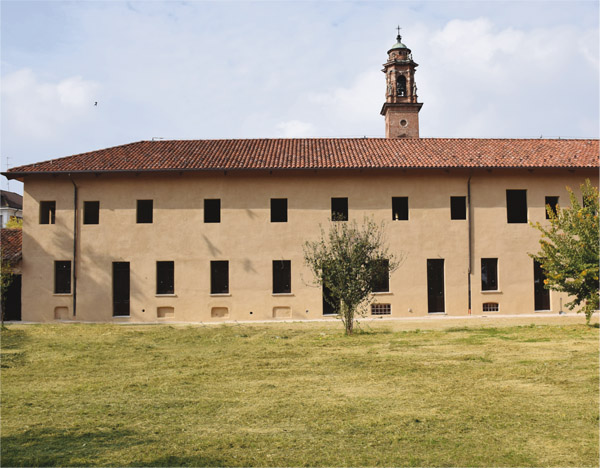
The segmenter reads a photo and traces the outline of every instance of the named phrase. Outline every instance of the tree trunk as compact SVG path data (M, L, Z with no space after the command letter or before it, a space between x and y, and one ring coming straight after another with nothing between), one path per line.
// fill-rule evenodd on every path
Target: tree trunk
M346 331L346 335L352 335L353 333L354 309L350 307L346 304L342 302L343 312L345 319Z

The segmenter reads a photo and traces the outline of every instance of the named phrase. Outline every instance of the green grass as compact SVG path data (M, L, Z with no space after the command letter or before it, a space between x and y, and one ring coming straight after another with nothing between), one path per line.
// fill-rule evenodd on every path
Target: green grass
M543 325L394 331L383 324L351 337L343 336L340 324L295 324L193 327L66 324L62 325L11 325L2 334L2 420L1 443L2 466L176 466L598 466L598 329L579 325Z

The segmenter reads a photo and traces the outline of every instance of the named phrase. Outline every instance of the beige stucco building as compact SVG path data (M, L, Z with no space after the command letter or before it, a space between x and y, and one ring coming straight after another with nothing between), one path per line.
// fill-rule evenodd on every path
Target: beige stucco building
M24 181L24 198L22 318L33 322L63 319L86 321L199 321L290 319L317 319L328 315L321 289L311 285L311 275L303 261L303 243L317 238L334 213L360 223L366 216L385 223L389 249L405 260L374 296L373 315L422 316L433 313L456 315L558 311L566 297L542 288L543 274L528 255L539 250L539 233L527 223L546 220L545 204L568 203L567 185L576 190L587 177L597 184L598 140L419 139L418 116L422 104L417 101L412 54L397 38L384 67L387 82L385 103L386 139L292 139L144 141L11 169L4 175Z

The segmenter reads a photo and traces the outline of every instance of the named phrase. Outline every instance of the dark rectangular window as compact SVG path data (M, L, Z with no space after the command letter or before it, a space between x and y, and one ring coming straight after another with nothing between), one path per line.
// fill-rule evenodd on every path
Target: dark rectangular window
M271 222L287 222L287 199L283 198L284 199L271 199Z
M373 292L389 292L389 260L385 259L375 260L371 265L371 284Z
M348 221L348 198L331 198L331 221Z
M40 205L39 224L55 224L56 201L41 201Z
M527 223L527 205L526 190L506 190L507 216L507 223Z
M71 293L71 261L54 261L54 293L59 294L67 294Z
M204 199L204 223L220 223L221 215L220 217L221 205L221 199Z
M551 211L555 214L556 214L556 208L558 204L559 197L557 196L546 196L545 199L545 213L546 219L550 219L550 217L548 211L548 207L549 205Z
M174 294L174 261L157 261L156 289L156 294Z
M534 260L534 310L550 310L550 291L545 288L545 284L546 276L544 271L538 261Z
M427 259L427 277L428 299L428 312L430 313L445 312L444 272L444 259Z
M291 261L287 260L273 260L273 294L282 293L291 293Z
M453 196L450 198L451 210L451 220L466 220L466 197L462 196Z
M408 197L392 197L392 220L408 220L409 216Z
M84 201L83 210L84 211L83 216L83 224L99 224L99 201Z
M211 294L229 294L228 261L210 261L211 269Z
M113 316L130 316L130 262L113 262Z
M482 291L494 291L498 290L498 274L497 270L498 258L481 258L481 271Z
M153 200L137 200L136 221L139 224L148 224L153 223Z

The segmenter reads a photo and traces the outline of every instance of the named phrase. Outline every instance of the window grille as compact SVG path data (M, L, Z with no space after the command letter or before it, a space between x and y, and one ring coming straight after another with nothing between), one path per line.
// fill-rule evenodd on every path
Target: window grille
M374 315L391 315L391 304L382 304L378 303L376 304L372 304L371 307L371 314Z
M483 311L486 312L495 312L499 311L499 304L497 303L484 303L483 306Z

